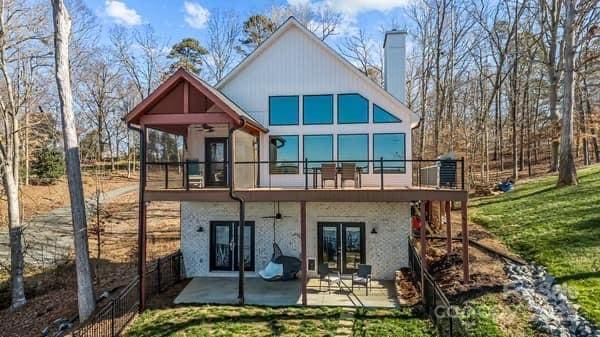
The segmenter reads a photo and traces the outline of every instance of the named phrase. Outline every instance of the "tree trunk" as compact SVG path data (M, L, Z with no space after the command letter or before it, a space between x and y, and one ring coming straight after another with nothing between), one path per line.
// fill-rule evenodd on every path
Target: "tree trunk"
M95 302L89 257L85 202L81 177L79 151L75 120L72 108L72 98L69 67L69 37L71 26L71 20L63 0L52 0L54 28L55 60L56 79L61 109L65 156L72 216L77 278L77 292L78 298L79 320L84 321L91 315L95 307Z
M10 270L11 268L11 308L18 308L22 306L26 303L23 274L24 270L22 238L22 229L20 219L18 189L18 185L13 176L13 168L10 161L5 161L3 179L7 199L9 222L9 233L11 253Z
M565 0L566 16L564 34L564 72L563 95L562 120L560 146L560 157L559 174L557 186L577 185L577 175L572 151L573 135L573 113L574 83L575 31L575 0Z

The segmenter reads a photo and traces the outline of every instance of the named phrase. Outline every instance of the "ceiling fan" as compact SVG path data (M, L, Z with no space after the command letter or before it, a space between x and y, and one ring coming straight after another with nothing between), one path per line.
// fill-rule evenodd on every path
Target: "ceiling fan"
M204 123L199 126L194 127L196 128L196 129L204 132L208 132L209 133L214 131L214 127L208 124L209 123Z
M269 219L280 220L284 218L288 218L291 216L285 216L280 212L280 208L279 201L273 203L273 215L271 216L265 216L262 218Z

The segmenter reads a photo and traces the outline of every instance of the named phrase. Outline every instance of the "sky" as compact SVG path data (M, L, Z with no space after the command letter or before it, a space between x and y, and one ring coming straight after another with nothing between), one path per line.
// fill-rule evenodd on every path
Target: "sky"
M403 28L408 27L409 23L403 13L408 0L251 0L119 0L84 0L87 5L98 17L104 26L110 27L115 24L130 27L134 27L146 24L150 24L161 39L171 44L175 43L185 37L193 37L203 41L206 37L206 25L211 13L217 10L222 11L234 10L243 19L253 14L267 12L273 5L308 3L312 5L327 4L342 15L343 23L339 28L340 34L331 39L330 43L334 43L338 39L359 28L363 28L371 38L378 41L383 39L379 30L381 26L389 26L395 21Z

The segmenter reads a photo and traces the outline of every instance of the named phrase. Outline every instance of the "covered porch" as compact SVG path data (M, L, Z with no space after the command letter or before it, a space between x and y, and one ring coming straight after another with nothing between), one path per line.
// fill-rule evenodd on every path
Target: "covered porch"
M318 278L310 278L307 283L307 306L371 307L376 308L396 308L401 305L396 292L393 281L374 281L368 295L366 295L364 287L358 287L351 291L351 279L347 278L342 279L340 287L332 284L329 289L325 282L320 286ZM179 294L174 301L175 304L238 304L238 279L234 277L195 277L188 284ZM254 305L277 306L289 306L302 305L301 286L300 280L267 282L257 277L248 277L245 281L245 304Z

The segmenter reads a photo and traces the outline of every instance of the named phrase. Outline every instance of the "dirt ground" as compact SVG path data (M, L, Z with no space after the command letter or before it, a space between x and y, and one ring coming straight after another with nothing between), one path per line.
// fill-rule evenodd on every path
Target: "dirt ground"
M54 184L46 185L35 185L21 186L21 211L23 220L27 220L36 215L46 213L54 209L67 206L70 202L67 182L66 177L61 179ZM117 171L111 174L107 173L101 174L99 181L101 191L107 191L128 185L138 183L137 175L133 175L128 179L126 171ZM85 197L89 198L95 195L96 191L96 176L91 172L84 172L82 176ZM0 227L7 227L7 213L6 198L3 191L0 188Z
M98 296L106 291L110 292L129 283L136 273L137 249L137 217L138 213L137 192L123 195L102 207L100 239L101 245L100 257L98 260L97 235L93 230L96 226L93 216L89 215L90 219L90 233L89 238L90 256L93 270L97 272L98 277L94 287ZM27 271L26 283L28 302L26 306L15 311L8 309L0 310L0 320L2 328L2 336L9 337L39 336L44 328L59 318L72 319L77 313L75 266L71 263L59 267L54 270L34 270L30 268ZM155 202L148 206L148 261L173 252L179 249L179 235L180 231L179 220L179 202ZM8 305L4 300L2 308Z

